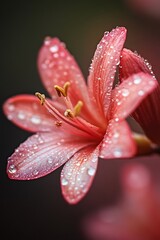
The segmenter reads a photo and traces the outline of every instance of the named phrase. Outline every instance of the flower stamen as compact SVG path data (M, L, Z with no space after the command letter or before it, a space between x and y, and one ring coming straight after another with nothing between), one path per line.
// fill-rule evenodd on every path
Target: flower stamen
M70 109L66 109L65 113L64 111L64 116L68 117L73 118L79 115L80 112L83 105L83 102L82 101L78 101L78 102L75 106L73 110L73 111Z
M64 111L64 116L71 118L74 118L74 114L70 109L66 109L65 113Z
M66 82L63 87L61 87L57 85L54 86L55 90L56 90L59 97L64 96L62 97L67 97L68 89L70 85L70 82Z
M75 116L79 115L83 105L83 102L81 101L77 101L79 102L75 105L74 110L74 116Z
M45 95L38 92L36 92L35 95L39 98L41 105L44 105L45 101Z
M56 121L55 124L58 128L59 127L62 125L62 121Z

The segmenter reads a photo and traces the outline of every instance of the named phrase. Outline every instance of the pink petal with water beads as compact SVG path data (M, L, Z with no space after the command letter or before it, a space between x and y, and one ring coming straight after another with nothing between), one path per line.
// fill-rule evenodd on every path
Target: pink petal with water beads
M69 88L68 95L70 98L74 106L80 100L85 101L89 101L88 96L87 87L85 81L81 72L74 58L65 47L64 43L59 40L60 39L54 38L46 38L44 42L44 44L40 50L38 58L38 66L41 78L44 85L50 94L53 99L59 101L61 100L58 96L54 88L54 85L58 85L62 87L63 87L66 82L70 82L71 84Z
M115 76L117 65L119 64L121 51L126 38L126 29L123 27L116 27L118 28L114 29L109 33L105 33L104 36L98 45L90 68L90 72L88 81L90 94L91 98L93 98L96 103L101 111L107 115L107 113L110 103L111 97L111 93Z
M34 135L30 137L23 143L18 147L8 160L7 171L9 178L19 180L29 180L38 178L48 174L56 169L66 162L73 155L79 150L87 146L89 144L76 138L73 139L73 136L65 134L59 131L49 133L39 133Z
M150 75L142 72L138 74L133 74L129 76L129 77L112 91L112 97L111 110L110 114L116 119L123 119L129 116L135 109L146 97L149 94L157 87L157 83L154 77Z
M160 86L156 80L155 82L157 86L153 92L146 97L138 107L132 114L132 115L135 119L141 126L146 134L154 143L159 144L160 144L160 113L159 109L160 97ZM150 73L151 76L154 76L152 69L149 63L141 57L135 53L129 50L126 49L122 51L121 65L120 72L120 80L124 82L127 78L133 74L138 73L141 71L145 72ZM146 84L147 86L147 81Z
M67 202L71 204L75 204L81 200L86 194L89 190L95 175L97 167L98 159L98 154L99 150L98 146L95 150L95 146L90 146L78 152L67 162L63 168L61 175L61 181L62 193Z
M100 147L100 153L99 157L108 159L109 158L124 158L133 157L136 153L137 150L136 147L135 143L132 137L131 131L126 121L117 121L112 120L108 125L108 127L105 135Z
M10 98L4 103L3 108L4 112L8 119L21 128L25 129L25 130L33 132L44 131L49 131L55 129L55 120L56 120L40 103L37 97L30 95L19 95ZM59 108L60 110L61 106L56 103L55 103Z
M154 75L152 69L151 65L146 60L136 53L134 51L134 54L131 50L124 48L122 51L120 60L119 71L119 75L120 81L123 81L129 77L130 75L135 74L141 72L147 73L153 75Z

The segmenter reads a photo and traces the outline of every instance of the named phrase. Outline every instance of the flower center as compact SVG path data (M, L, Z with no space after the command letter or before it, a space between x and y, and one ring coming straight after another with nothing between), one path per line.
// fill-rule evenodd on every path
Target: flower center
M63 87L56 85L54 87L59 97L62 97L67 108L66 109L63 114L53 105L55 104L51 102L46 99L44 94L37 92L35 94L38 98L40 101L41 105L44 105L47 110L53 115L56 121L55 120L55 125L64 129L62 130L70 131L74 132L76 128L80 134L87 136L93 139L93 138L98 139L102 137L102 132L100 128L88 122L84 119L80 117L79 116L80 113L83 106L83 103L80 99L74 107L73 105L68 94L68 90L70 85L70 82L66 82Z
M79 115L82 107L83 106L83 102L82 101L78 101L76 105L73 108L73 106L68 95L68 89L70 85L70 82L66 82L63 87L61 87L57 85L54 86L55 90L56 90L59 97L63 97L65 103L67 107L66 112L65 110L64 115L67 117L71 117L71 118L75 117Z
M64 116L67 117L73 118L79 115L81 111L83 104L83 102L82 101L78 101L76 105L73 108L73 106L70 99L68 95L68 89L70 85L70 82L66 82L63 87L61 87L57 85L54 86L55 89L59 97L63 97L64 102L67 107L66 111L64 112ZM38 92L35 93L35 94L40 100L41 105L44 105L45 101L45 95Z

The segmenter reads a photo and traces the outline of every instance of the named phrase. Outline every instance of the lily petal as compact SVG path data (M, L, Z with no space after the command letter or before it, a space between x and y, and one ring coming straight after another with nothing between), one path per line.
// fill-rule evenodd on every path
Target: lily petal
M124 158L133 157L136 153L136 146L132 136L131 131L126 121L115 122L113 119L109 124L105 135L100 147L100 153L99 157L104 158Z
M23 143L18 147L8 160L7 171L9 178L19 180L29 180L38 178L48 174L56 169L66 162L73 155L79 150L87 146L89 144L85 142L80 142L78 138L73 139L73 136L57 131L49 133L39 133L34 135L30 137Z
M25 130L33 132L44 131L49 131L55 129L55 120L53 116L42 106L37 98L37 97L30 95L19 95L10 98L4 103L3 107L5 115L15 124L21 128L25 129ZM56 107L58 106L59 109L63 107L60 104L56 103ZM49 99L46 100L50 101Z
M124 48L122 51L120 60L119 71L119 75L120 81L123 81L127 79L130 75L135 74L141 72L147 73L153 75L153 73L151 65L146 60L136 53L134 51L134 54L131 50Z
M38 67L41 78L44 85L53 99L53 100L57 100L60 101L61 99L57 94L54 88L54 85L58 85L62 88L66 82L70 82L71 84L68 91L68 94L74 106L75 105L76 105L79 100L84 101L89 101L88 94L88 92L86 84L82 74L74 58L65 47L64 43L63 43L57 38L46 38L43 45L40 50L38 58Z
M98 154L99 150L98 146L95 150L95 146L90 146L78 152L67 162L63 168L61 175L61 179L62 193L67 202L71 204L75 204L81 200L86 194L88 192L94 178L96 172L98 160Z
M145 98L135 111L131 114L135 119L141 126L146 134L154 143L159 144L160 144L160 113L159 109L160 97L160 86L156 80L157 86L155 90ZM150 73L150 75L154 75L152 71L152 69L149 63L141 57L138 55L127 49L126 49L122 51L121 65L120 72L120 79L121 81L125 81L129 76L135 73L139 73L139 71L143 71L145 73ZM147 81L146 84L147 86Z
M104 36L98 45L91 65L90 72L88 80L90 96L92 96L93 100L94 100L103 114L104 112L106 117L107 113L110 104L111 94L112 89L115 75L117 66L120 60L120 56L126 37L126 29L123 27L119 27L115 29L114 29L109 33L105 34Z
M147 96L149 94L157 87L157 80L156 82L152 75L141 72L142 73L132 75L118 86L112 91L112 98L111 113L112 117L118 120L123 119L129 116L136 108Z

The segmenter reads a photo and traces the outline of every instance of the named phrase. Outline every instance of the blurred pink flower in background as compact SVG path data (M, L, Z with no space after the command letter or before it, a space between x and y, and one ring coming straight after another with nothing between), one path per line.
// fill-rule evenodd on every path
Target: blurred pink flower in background
M160 189L157 182L155 183L152 178L150 171L143 165L135 163L125 166L122 172L121 177L121 181L123 193L123 197L119 201L115 207L111 207L105 208L94 214L85 219L84 224L84 230L89 240L160 240Z
M144 131L147 136L150 140L158 145L160 145L160 107L159 109L160 103L160 85L158 84L156 88L138 107L132 114L133 118L138 122ZM128 79L128 77L142 72L150 74L154 76L151 66L146 60L136 53L134 53L130 50L123 48L122 52L119 69L119 78L121 82L123 82Z
M140 13L150 16L157 19L160 19L160 1L158 0L125 0L126 3L137 12Z

